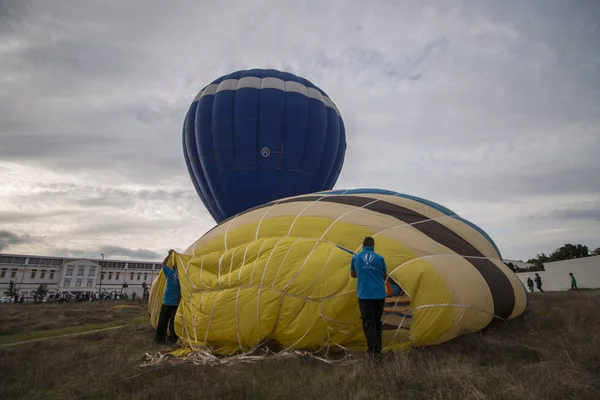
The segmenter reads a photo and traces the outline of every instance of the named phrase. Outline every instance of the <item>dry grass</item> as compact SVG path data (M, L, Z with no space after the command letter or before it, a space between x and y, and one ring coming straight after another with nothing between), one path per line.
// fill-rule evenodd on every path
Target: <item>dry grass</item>
M0 313L2 320L0 327L0 336L5 335L63 328L66 327L124 321L140 316L148 316L146 303L135 301L98 301L94 302L67 303L61 304L56 303L44 304L0 304ZM115 309L111 307L122 304L135 306L139 308L126 308Z
M148 327L129 326L119 330L21 345L0 349L0 398L88 398L143 399L147 398L264 399L600 399L600 313L599 292L589 293L546 293L534 295L528 312L517 320L492 326L483 332L462 337L444 345L414 350L406 355L391 356L376 366L363 362L351 366L330 365L311 359L273 359L251 364L241 364L230 367L211 367L180 365L140 368L146 351L153 353L160 349L152 343L153 331Z

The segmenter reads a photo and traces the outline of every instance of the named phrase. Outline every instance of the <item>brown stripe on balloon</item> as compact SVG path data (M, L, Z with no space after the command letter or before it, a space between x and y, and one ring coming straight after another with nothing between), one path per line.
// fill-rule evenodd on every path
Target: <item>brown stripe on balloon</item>
M397 330L398 330L398 326L390 325L392 324L383 323L382 326L382 331ZM410 327L407 327L403 326L399 328L405 330L410 331Z
M284 204L294 202L321 201L354 206L358 207L393 217L400 221L410 224L419 223L412 226L433 240L449 248L457 254L462 256L478 270L485 280L491 292L494 305L494 315L507 320L514 310L515 304L514 292L511 282L498 266L488 259L482 258L478 259L469 257L485 257L482 253L460 236L445 226L422 215L410 209L378 199L348 195L324 196L307 195L283 200L277 204ZM269 203L261 207L267 207L274 203Z

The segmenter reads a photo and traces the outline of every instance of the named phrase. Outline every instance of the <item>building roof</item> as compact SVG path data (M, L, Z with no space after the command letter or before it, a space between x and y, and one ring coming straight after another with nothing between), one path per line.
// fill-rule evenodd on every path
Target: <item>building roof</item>
M0 253L0 264L14 264L21 265L27 263L29 265L35 265L51 267L52 266L60 266L67 262L80 260L84 259L106 267L124 267L126 263L130 267L142 267L144 266L160 264L162 261L146 261L121 259L105 258L103 262L101 258L64 257L52 256L44 256L24 254Z

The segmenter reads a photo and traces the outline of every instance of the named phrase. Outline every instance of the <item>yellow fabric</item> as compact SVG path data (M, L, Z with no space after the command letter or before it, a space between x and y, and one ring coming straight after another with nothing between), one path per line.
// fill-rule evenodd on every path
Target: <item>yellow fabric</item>
M353 348L366 349L356 294L356 280L350 277L351 252L358 250L365 236L376 236L376 252L384 256L391 279L400 285L407 294L385 308L383 334L384 350L404 350L410 347L440 343L466 332L482 329L492 319L493 305L490 289L473 266L442 243L437 242L412 226L404 226L395 218L346 204L301 202L281 204L245 213L216 227L182 253L173 253L168 262L178 266L182 297L175 322L176 332L184 343L193 347L208 347L219 354L232 354L250 350L265 342L276 342L283 349ZM166 281L162 271L153 283L148 304L151 315L152 326L156 327ZM526 296L517 285L518 278L498 260L499 267L509 278L515 291L515 310L510 318L520 315L525 308ZM483 235L456 219L444 226L454 226L467 241L481 244ZM417 202L399 199L394 201L408 208L417 206Z
M158 320L162 303L163 296L166 285L166 278L162 270L157 276L151 286L148 300L148 304L151 322L151 325L155 330L158 324Z

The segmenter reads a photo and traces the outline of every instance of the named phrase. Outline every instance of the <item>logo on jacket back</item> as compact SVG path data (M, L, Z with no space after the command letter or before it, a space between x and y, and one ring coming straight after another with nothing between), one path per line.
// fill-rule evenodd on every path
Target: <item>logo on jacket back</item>
M178 272L179 271L175 270L172 275L168 278L171 284L178 285L179 285Z
M370 264L374 259L375 258L373 254L365 253L362 258L366 264Z
M374 261L375 257L373 254L369 253L364 253L361 258L364 262L364 263L361 267L364 269L376 270L377 268L371 264Z

